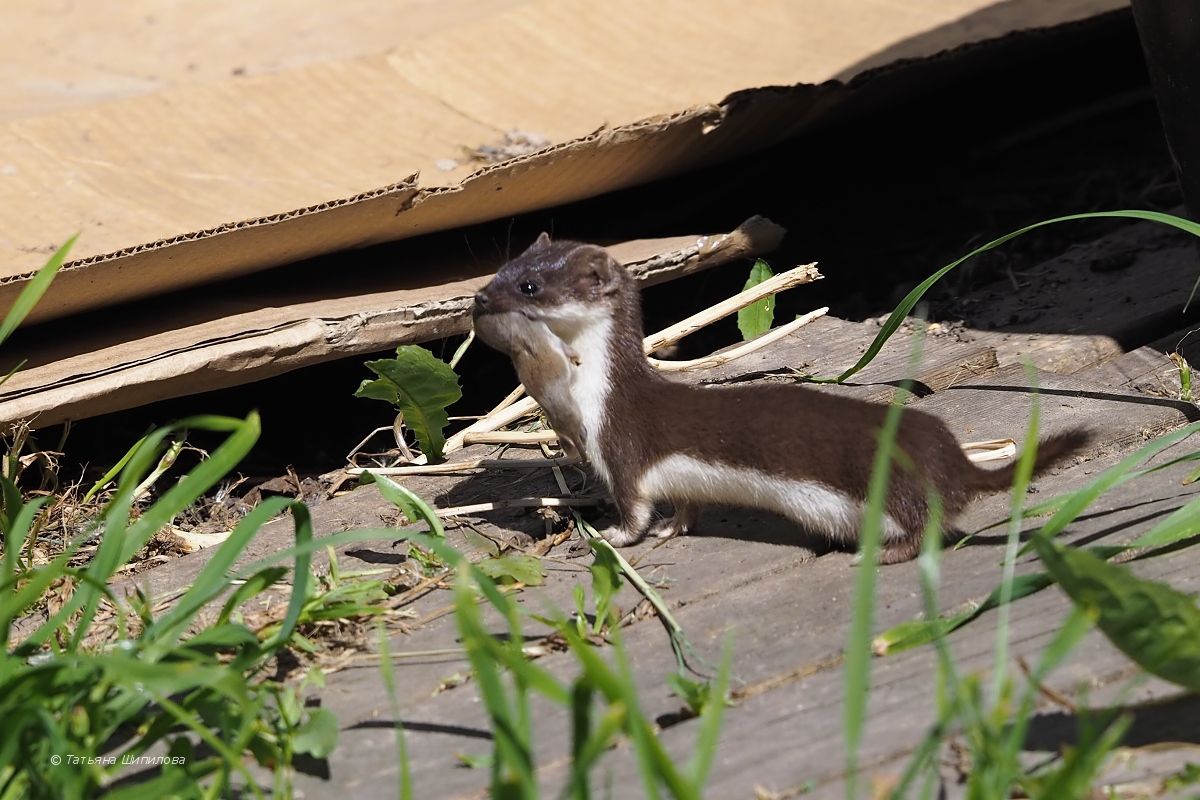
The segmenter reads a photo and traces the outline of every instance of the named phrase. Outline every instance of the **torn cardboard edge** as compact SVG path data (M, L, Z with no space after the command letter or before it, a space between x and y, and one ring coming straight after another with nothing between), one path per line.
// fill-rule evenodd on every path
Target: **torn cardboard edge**
M814 126L860 114L875 102L895 103L922 90L921 84L935 71L945 79L948 65L967 59L987 60L1032 36L1063 32L1091 22L1115 4L1109 0L1097 0L1037 19L1047 27L1022 29L1016 24L1000 37L976 42L964 31L958 46L933 55L872 68L847 81L739 90L714 105L700 105L612 127L479 169L455 185L420 187L418 173L388 186L292 210L233 222L69 262L28 321L32 323L241 275L335 251L402 239L546 208L653 181L771 146ZM0 280L0 306L10 304L33 271Z
M239 305L259 303L260 307L180 325L176 316L160 321L158 331L145 331L147 316L133 312L123 315L126 323L106 332L100 346L86 347L83 337L66 335L39 353L36 341L24 350L32 366L19 372L0 388L0 421L29 419L36 428L93 416L161 400L251 382L335 358L384 350L394 345L445 337L468 330L473 293L490 279L499 261L481 265L465 252L421 271L428 283L346 296L343 291L326 298L313 298L311 286L299 290L308 295L291 303L270 291L259 297L239 297ZM643 283L652 284L771 251L780 243L785 231L763 217L753 217L729 233L619 242L609 248ZM450 282L433 283L448 274L457 276ZM392 275L413 274L414 270L399 269Z

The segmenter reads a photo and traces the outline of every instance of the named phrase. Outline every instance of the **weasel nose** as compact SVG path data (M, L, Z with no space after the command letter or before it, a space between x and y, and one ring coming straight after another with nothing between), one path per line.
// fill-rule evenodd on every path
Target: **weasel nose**
M481 291L475 293L474 299L476 308L480 310L486 309L488 304L488 297L485 292Z

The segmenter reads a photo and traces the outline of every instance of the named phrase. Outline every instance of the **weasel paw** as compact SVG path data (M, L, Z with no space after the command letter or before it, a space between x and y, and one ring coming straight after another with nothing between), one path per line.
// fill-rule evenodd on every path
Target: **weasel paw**
M630 546L639 542L644 538L641 533L629 531L619 526L611 526L600 532L601 536L611 544L616 547Z
M691 526L689 522L680 518L678 515L673 517L659 521L650 529L650 535L657 538L666 539L687 534L690 530Z

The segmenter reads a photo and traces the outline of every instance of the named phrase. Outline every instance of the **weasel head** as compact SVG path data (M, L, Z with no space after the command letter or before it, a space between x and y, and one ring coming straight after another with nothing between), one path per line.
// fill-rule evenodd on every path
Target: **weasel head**
M487 343L510 353L514 340L521 336L515 330L525 324L542 323L569 343L586 331L610 320L622 309L637 301L637 288L624 268L602 247L567 240L553 241L544 232L529 249L504 265L489 284L476 294L473 314L477 332Z

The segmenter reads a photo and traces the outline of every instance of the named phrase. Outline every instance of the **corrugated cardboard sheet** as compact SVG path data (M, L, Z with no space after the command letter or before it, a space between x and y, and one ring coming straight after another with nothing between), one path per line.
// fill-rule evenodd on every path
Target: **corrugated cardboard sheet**
M446 25L432 11L418 37L378 54L338 59L336 48L306 63L216 80L178 81L154 92L114 91L124 99L9 119L0 129L0 307L5 307L49 252L73 231L82 232L72 258L30 321L43 322L173 290L198 287L338 250L400 239L536 210L653 180L774 144L807 128L862 112L862 99L885 94L891 103L981 50L970 45L1077 22L1125 5L1118 0L789 0L676 2L532 0L470 14L471 2L449 2ZM160 320L148 337L145 320L112 320L97 344L53 340L32 354L29 369L0 390L0 419L41 412L42 422L91 414L210 387L213 368L226 375L225 384L260 378L254 364L286 369L362 349L342 342L369 341L371 347L449 332L454 325L412 327L427 303L459 303L451 317L461 327L470 290L483 276L464 278L459 264L422 258L387 266L323 297L290 298L283 279L245 303L216 289L193 294L200 321ZM330 335L328 323L359 303L371 334ZM525 154L488 164L513 130ZM199 20L206 7L190 4Z

